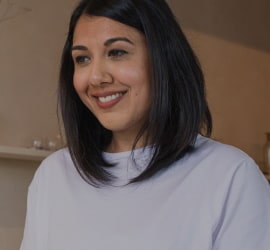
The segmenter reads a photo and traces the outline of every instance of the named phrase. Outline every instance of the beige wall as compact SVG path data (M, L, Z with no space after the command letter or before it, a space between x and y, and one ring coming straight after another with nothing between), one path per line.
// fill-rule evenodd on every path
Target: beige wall
M202 1L198 0L182 1L169 1L199 57L205 73L208 96L210 107L213 115L214 125L214 137L222 141L239 147L253 157L257 162L261 164L263 159L262 155L263 145L266 139L265 132L270 131L270 34L269 30L270 24L270 17L268 13L270 8L270 2L267 0L251 1L241 0L236 1L232 0L220 1L210 0Z
M0 250L18 250L22 237L25 218L26 200L28 186L36 169L40 162L28 161L22 161L7 159L0 159Z
M202 63L203 68L205 72L208 94L208 98L214 121L214 137L222 141L239 147L253 157L257 162L262 162L262 155L263 145L266 139L265 132L270 131L270 53L235 42L189 30L187 30L187 34L191 37Z
M56 89L58 76L59 60L67 29L69 15L74 1L70 0L45 1L27 0L1 0L0 5L0 88L0 144L12 146L30 146L33 139L38 138L52 137L56 136L58 132L56 114Z

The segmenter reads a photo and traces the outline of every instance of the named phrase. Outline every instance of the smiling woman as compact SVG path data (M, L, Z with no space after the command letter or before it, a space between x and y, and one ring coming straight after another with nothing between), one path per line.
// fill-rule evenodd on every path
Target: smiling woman
M270 244L270 190L268 184L253 160L238 149L217 142L209 138L212 127L211 115L206 100L203 74L198 61L174 16L164 0L82 0L73 12L62 56L59 90L59 103L67 141L67 149L60 150L48 157L37 171L29 189L25 232L21 250L57 250L61 249L96 250L153 250L240 250L268 249Z

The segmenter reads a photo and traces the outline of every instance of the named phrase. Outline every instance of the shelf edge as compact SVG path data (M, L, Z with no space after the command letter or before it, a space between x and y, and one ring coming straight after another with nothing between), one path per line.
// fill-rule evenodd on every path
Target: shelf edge
M8 146L4 146L0 145L0 158L11 159L20 160L24 160L41 161L52 153L52 151L42 150L40 150L32 148L16 147Z

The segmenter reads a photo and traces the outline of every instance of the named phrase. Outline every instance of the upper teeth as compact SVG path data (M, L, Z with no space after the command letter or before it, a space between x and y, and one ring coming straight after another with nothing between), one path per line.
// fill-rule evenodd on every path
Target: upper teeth
M118 98L124 94L121 93L117 93L109 96L103 97L98 97L98 100L101 102L106 103L104 102L109 102L117 98Z

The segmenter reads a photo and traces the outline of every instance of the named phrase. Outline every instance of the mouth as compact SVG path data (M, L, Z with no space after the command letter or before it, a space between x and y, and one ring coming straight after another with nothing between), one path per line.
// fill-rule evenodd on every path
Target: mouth
M112 107L119 102L122 98L127 92L128 91L121 91L123 92L104 93L96 95L93 95L93 96L96 100L97 101L97 105L101 108L110 108Z
M99 97L97 97L98 101L100 101L102 103L107 103L115 100L119 98L124 95L124 92L119 92L111 95Z

